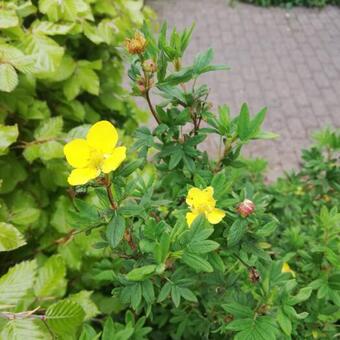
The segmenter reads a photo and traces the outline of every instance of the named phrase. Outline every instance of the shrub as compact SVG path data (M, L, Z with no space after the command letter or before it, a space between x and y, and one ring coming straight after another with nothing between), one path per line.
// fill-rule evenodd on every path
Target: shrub
M123 69L122 54L119 48L129 30L139 26L143 22L144 12L141 1L125 1L41 0L39 1L3 1L0 6L0 153L1 206L0 220L17 227L21 233L27 233L27 242L32 245L40 246L40 239L53 240L57 233L62 234L65 230L64 214L69 208L69 200L67 192L67 168L63 158L63 144L71 138L82 135L88 124L97 120L101 117L109 119L129 133L137 126L137 119L141 118L141 114L122 87ZM3 258L1 270L3 274L7 270L9 263ZM74 259L74 267L79 266L79 261ZM85 240L81 250L87 246Z
M136 130L133 147L126 145L110 121L103 120L69 139L63 151L70 166L68 174L72 204L62 201L53 219L53 229L39 239L26 230L26 236L9 224L2 226L16 243L3 236L4 250L16 249L7 253L11 269L0 278L1 338L46 339L56 337L65 338L96 339L101 335L103 339L178 339L182 338L241 339L285 339L294 335L307 316L304 303L311 295L314 287L298 286L299 273L294 273L285 261L287 256L283 251L274 253L269 239L280 222L271 212L273 201L271 194L258 182L263 161L251 162L239 158L244 145L255 139L271 138L276 135L261 130L266 108L251 116L246 104L242 105L239 115L232 117L227 106L220 106L216 115L207 100L209 92L207 86L199 84L199 77L206 72L225 70L224 66L211 64L214 52L210 49L197 55L192 65L183 67L182 58L190 40L192 28L179 33L174 29L169 38L164 24L157 39L150 32L146 26L125 42L131 56L130 76L134 94L143 96L158 126L152 130L144 126ZM201 144L212 133L220 137L222 151L216 161L201 149ZM154 107L152 96L155 88L164 100Z
M340 318L339 308L340 304L339 284L340 280L340 250L339 246L340 224L340 214L338 210L340 203L340 169L338 161L340 146L340 133L327 129L315 135L317 144L309 150L303 151L303 160L301 172L289 174L286 179L281 179L267 191L273 197L268 208L271 212L280 217L280 225L270 242L273 246L273 252L279 257L290 263L300 287L309 287L313 290L310 298L299 307L308 314L303 323L299 322L292 322L294 333L300 339L312 338L331 339L338 334L337 323Z

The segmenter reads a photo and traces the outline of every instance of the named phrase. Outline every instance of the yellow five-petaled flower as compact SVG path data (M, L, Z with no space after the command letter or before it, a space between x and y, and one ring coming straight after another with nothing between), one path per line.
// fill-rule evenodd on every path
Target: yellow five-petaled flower
M64 153L69 164L74 168L68 178L69 185L82 185L99 176L102 172L106 174L117 169L126 157L126 147L122 146L116 147L118 139L118 134L114 126L109 121L99 121L92 126L89 130L86 139L75 139L65 145L64 149Z
M202 190L195 188L191 188L188 193L186 200L186 202L189 206L191 211L186 214L186 219L189 226L190 226L195 218L200 214L204 214L208 221L212 224L216 224L220 222L224 218L225 214L223 210L216 208L216 201L213 197L214 191L213 187L210 186Z

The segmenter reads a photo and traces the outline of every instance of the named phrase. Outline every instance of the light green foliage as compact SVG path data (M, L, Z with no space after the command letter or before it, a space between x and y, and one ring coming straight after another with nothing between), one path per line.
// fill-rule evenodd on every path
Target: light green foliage
M12 250L20 247L26 244L26 243L22 234L19 230L12 225L7 223L1 222L0 223L0 252Z

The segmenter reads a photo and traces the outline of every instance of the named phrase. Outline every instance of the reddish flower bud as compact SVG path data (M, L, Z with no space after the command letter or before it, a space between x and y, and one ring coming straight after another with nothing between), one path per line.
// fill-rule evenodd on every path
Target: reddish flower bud
M250 200L248 199L246 199L238 205L237 210L239 214L243 217L247 217L254 212L255 208L255 204Z
M151 73L155 73L157 70L157 66L155 62L151 59L148 59L144 61L142 65L144 71Z

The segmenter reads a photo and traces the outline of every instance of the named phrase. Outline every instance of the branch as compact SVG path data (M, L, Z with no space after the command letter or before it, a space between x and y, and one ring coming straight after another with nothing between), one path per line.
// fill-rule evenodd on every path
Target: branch
M147 89L145 93L145 97L147 101L149 108L157 123L160 124L160 121L154 108L151 102L150 95L149 93L150 89Z

